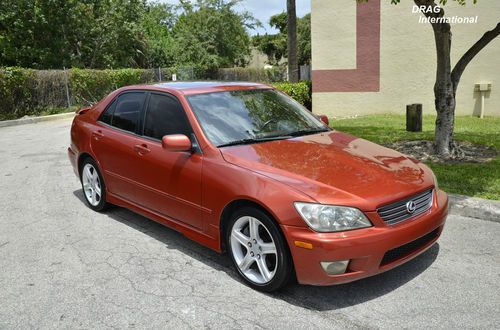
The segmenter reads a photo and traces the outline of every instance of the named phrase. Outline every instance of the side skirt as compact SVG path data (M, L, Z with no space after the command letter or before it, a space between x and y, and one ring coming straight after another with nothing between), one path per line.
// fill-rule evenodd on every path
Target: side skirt
M159 214L153 211L140 206L130 201L124 199L109 192L107 192L107 199L109 203L128 209L176 231L182 234L188 238L194 241L219 253L222 252L220 245L219 238L209 236L195 228L176 220Z

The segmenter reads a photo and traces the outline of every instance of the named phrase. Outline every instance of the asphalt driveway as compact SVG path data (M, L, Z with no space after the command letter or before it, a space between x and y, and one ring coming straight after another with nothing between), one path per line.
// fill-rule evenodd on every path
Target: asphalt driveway
M500 223L491 222L457 216L450 216L439 244L411 262L381 275L349 284L333 287L293 286L277 294L264 294L251 290L239 281L226 256L221 256L152 221L119 207L105 214L95 213L85 206L79 183L74 175L66 155L71 120L60 120L36 124L0 128L0 329L31 328L267 328L500 328Z

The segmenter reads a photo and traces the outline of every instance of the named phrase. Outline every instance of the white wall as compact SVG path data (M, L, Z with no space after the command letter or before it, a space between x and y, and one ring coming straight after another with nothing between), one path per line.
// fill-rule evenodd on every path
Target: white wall
M313 112L338 117L389 112L404 113L406 104L415 103L423 103L424 113L435 113L433 87L435 79L436 55L432 28L429 23L419 23L420 13L412 13L413 1L403 1L398 5L391 5L389 0L381 0L380 67L380 92L343 92L313 93ZM312 70L339 69L352 69L355 55L355 0L312 0ZM471 115L479 112L480 94L474 91L474 83L485 81L492 83L492 91L487 96L485 103L486 115L500 116L500 38L496 38L472 60L464 72L457 93L457 102L456 113L462 115ZM478 24L452 24L452 64L456 63L462 54L488 30L493 29L500 19L500 0L480 0L475 6L471 1L465 6L461 6L450 0L444 8L447 16L478 16Z

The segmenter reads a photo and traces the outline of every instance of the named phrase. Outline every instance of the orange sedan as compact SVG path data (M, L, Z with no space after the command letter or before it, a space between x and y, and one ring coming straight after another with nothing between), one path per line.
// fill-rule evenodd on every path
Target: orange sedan
M439 189L432 171L417 160L376 144L330 129L326 118L319 119L289 97L266 85L250 83L185 82L124 87L110 94L94 106L79 111L72 124L68 154L76 175L80 178L87 205L95 211L103 211L111 204L127 208L168 226L212 249L229 254L239 275L251 287L264 291L275 291L295 279L301 284L328 285L349 282L380 273L406 262L431 247L442 232L448 209L448 195Z

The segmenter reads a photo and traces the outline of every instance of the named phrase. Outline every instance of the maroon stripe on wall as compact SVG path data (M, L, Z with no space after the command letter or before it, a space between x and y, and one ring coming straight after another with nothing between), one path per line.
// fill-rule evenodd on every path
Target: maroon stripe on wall
M365 3L357 3L356 12L356 69L312 70L312 76L313 92L378 92L380 88L380 0L371 0Z

